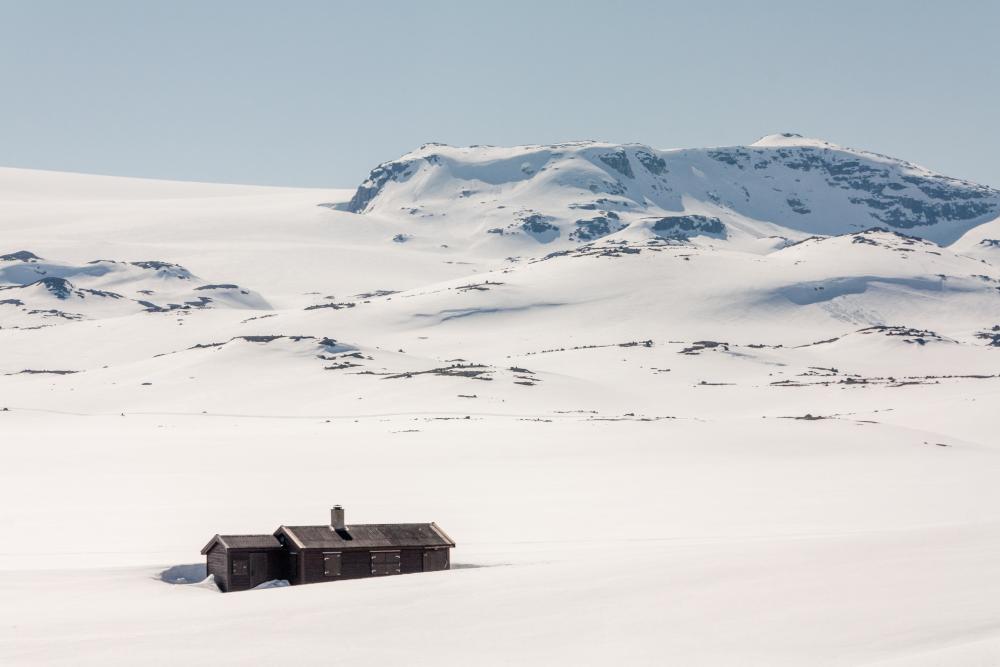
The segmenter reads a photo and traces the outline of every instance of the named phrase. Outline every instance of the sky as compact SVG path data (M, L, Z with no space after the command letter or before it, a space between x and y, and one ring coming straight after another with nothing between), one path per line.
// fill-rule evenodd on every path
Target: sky
M592 139L672 148L746 144L765 134L791 131L916 162L942 173L1000 187L1000 38L1000 2L878 0L724 2L547 0L376 2L217 0L0 0L0 166L20 167L173 179L297 186L354 187L377 165L428 142L510 145Z

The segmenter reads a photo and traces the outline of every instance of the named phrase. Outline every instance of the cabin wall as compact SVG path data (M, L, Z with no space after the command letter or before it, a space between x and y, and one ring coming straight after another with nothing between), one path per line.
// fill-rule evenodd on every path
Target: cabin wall
M423 571L437 571L450 569L450 548L439 548L435 549L428 549L424 550L423 559Z
M348 579L371 577L371 553L369 549L363 551L345 552L343 553L341 566L342 570L342 579Z
M249 567L246 575L232 574L233 559L250 559L251 554L265 554L267 559L267 571L264 580L287 579L292 585L372 577L372 550L341 551L340 576L327 576L324 558L332 550L314 549L300 549L296 555L284 549L267 551L234 549L229 551L217 544L207 555L207 569L209 574L213 574L221 590L226 591L249 590L252 584ZM446 570L450 568L450 548L429 549L400 549L400 573L405 574L432 571Z
M296 549L293 551L291 550L278 552L286 559L287 573L287 579L291 585L295 585L303 583L301 561L302 558L300 550Z
M251 588L251 581L249 573L249 563L246 575L234 574L233 569L234 565L234 561L242 559L249 559L249 552L234 550L229 550L228 555L228 590L232 591L247 590Z
M423 572L423 549L401 549L401 562L400 566L402 574Z
M303 549L300 553L302 568L302 583L314 583L371 576L371 559L369 551L341 551L340 576L327 576L324 554L335 552L329 549Z
M277 579L288 579L288 559L285 551L277 549L266 550L254 549L231 549L228 553L228 561L226 565L227 579L227 591L247 590L266 581ZM252 566L250 562L252 555L264 555L264 570L256 579L252 578ZM232 569L234 561L243 559L248 560L247 574L234 574Z
M225 548L219 544L217 542L206 555L206 566L207 574L214 575L216 583L222 591L228 591L228 561Z
M289 577L289 568L288 570L289 561L285 550L276 550L267 551L268 559L268 579L287 580Z
M299 553L301 579L290 579L290 583L315 583L368 577L372 577L372 550L341 550L340 576L327 576L324 555L334 551L329 549L302 549ZM400 549L400 573L405 574L450 569L450 548L436 549L411 548L413 549ZM374 551L384 551L387 549L378 549Z
M325 569L322 550L312 550L304 549L300 553L303 575L303 583L312 583L324 581L328 579L325 575Z

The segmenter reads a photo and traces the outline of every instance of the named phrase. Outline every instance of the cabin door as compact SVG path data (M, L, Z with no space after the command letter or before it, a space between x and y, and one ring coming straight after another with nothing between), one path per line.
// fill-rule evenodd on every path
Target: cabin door
M267 554L261 553L252 553L249 558L250 582L251 588L268 581Z

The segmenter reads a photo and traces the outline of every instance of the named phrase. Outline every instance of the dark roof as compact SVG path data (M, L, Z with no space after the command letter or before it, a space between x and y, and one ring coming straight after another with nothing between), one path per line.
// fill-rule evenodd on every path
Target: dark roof
M274 535L215 535L202 550L201 553L205 554L217 543L228 549L262 549L281 548L281 544L277 540Z
M275 534L283 532L288 535L295 544L301 548L364 549L383 548L430 547L454 547L456 543L434 523L422 523L420 524L374 524L348 525L344 531L336 531L328 525L312 526L281 526Z

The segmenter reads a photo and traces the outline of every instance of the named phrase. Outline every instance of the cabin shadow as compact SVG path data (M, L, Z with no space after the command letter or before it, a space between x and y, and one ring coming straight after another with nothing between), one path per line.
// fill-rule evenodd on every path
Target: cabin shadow
M198 583L204 580L207 576L207 567L205 563L196 563L192 564L181 564L172 566L162 571L159 576L160 580L166 583L174 585L178 585Z

